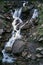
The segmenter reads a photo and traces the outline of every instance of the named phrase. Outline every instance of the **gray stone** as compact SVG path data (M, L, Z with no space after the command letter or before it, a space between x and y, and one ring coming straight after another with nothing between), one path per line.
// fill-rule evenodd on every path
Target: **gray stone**
M12 47L12 51L15 55L15 53L19 53L23 51L25 44L26 43L22 40L20 39L16 39L18 40L15 40L15 42Z

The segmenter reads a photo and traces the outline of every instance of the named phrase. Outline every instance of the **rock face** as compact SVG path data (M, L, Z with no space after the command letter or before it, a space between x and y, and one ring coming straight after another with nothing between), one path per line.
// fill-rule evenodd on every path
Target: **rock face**
M16 42L13 44L12 50L13 54L14 54L22 52L25 46L25 42L22 40L18 39L14 41Z

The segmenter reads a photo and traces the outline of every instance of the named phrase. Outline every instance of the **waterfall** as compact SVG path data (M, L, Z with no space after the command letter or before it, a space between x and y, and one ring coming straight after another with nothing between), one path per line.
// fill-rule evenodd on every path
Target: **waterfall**
M37 17L38 17L38 10L36 9L34 9L33 16L32 17L33 19Z
M14 20L12 23L13 28L12 35L8 42L6 42L5 48L2 50L3 56L2 62L9 62L9 63L14 61L14 58L10 57L9 58L9 54L5 52L5 49L8 47L12 48L12 46L14 43L16 39L20 39L21 38L20 31L20 27L18 31L17 28L18 25L23 23L23 22L20 18L21 13L22 9L22 8L18 9L15 9L14 15L12 12L13 16L11 16L15 19ZM19 22L16 26L17 19ZM16 31L16 32L15 33L15 31Z
M19 10L19 8L14 10L16 11L13 13L13 18L18 17L20 17L22 10L22 6Z
M37 17L38 19L38 10L36 9L35 8L32 16L30 20L31 23L34 28L33 19L34 21Z

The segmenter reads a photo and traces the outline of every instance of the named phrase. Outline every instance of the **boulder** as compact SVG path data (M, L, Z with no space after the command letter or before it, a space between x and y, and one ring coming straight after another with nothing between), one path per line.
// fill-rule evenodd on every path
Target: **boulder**
M22 52L25 46L25 41L24 41L20 39L16 39L18 40L15 40L15 42L12 47L12 52L13 54L20 53Z

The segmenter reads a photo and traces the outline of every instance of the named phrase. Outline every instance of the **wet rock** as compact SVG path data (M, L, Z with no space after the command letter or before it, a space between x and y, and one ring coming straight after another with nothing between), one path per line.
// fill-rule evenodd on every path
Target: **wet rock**
M10 47L6 47L5 50L7 52L11 52L12 50L12 48Z
M12 50L13 54L19 53L23 51L25 43L25 41L18 39L16 40L15 41L15 42L12 47Z

